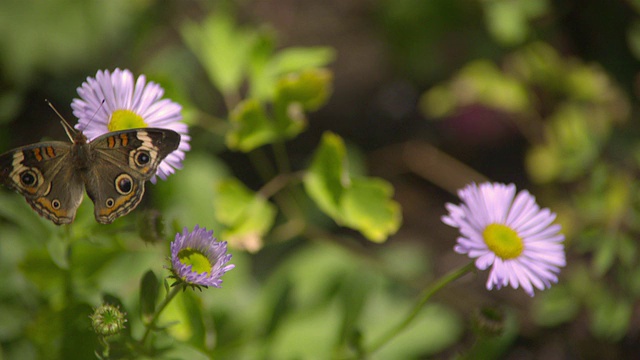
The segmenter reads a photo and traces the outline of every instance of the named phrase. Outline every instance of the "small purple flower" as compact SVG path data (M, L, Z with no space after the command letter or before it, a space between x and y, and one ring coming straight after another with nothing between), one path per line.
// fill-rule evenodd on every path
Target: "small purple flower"
M201 286L206 287L211 286L220 288L222 281L221 276L236 266L232 264L226 265L230 260L232 255L227 253L227 242L218 242L213 236L213 231L207 232L205 228L199 228L197 224L193 231L189 232L187 228L184 228L183 232L176 234L175 240L171 244L171 270L175 279L190 286L199 287Z
M159 85L153 82L147 82L144 75L139 76L134 84L133 74L128 70L121 70L117 68L111 74L108 70L98 71L95 78L88 77L86 81L77 89L80 99L74 99L71 105L74 114L79 120L76 128L82 131L91 140L107 132L136 128L153 127L171 129L181 134L181 142L178 149L165 158L158 168L156 175L164 180L177 169L181 168L186 153L190 148L187 124L181 122L182 118L180 105L168 99L162 99L164 91ZM150 181L156 182L155 175Z
M442 221L446 224L459 229L461 234L454 249L458 253L474 258L476 267L481 270L492 267L486 286L488 290L509 285L514 288L521 286L526 293L533 297L535 288L543 290L559 280L557 275L566 262L563 242L565 237L560 233L561 227L557 224L552 224L557 215L546 208L542 209L537 205L533 196L525 190L516 194L516 189L514 184L484 183L469 185L457 192L463 203L459 205L447 204L448 215L442 217Z

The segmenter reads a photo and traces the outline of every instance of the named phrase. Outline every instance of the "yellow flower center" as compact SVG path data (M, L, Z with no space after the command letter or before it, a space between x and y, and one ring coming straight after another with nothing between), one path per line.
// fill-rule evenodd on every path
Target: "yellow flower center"
M506 225L493 223L487 226L484 230L482 234L484 241L490 250L496 254L496 255L505 260L517 258L522 252L524 248L524 245L522 240L516 231Z
M211 271L213 265L209 261L207 257L199 251L191 248L186 248L179 251L178 256L181 263L192 266L192 271L199 273L207 273Z
M142 117L133 111L124 109L120 109L113 112L109 121L108 125L108 129L110 132L135 128L143 128L148 126Z

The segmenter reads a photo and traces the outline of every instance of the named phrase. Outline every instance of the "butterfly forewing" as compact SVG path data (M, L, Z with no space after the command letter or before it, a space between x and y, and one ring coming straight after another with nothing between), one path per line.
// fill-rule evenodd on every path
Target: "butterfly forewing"
M74 219L76 211L82 201L84 190L83 182L79 174L73 171L73 166L70 166L71 154L71 144L64 142L43 142L15 149L0 155L0 180L7 186L23 195L32 208L42 216L52 221L56 224L70 224Z

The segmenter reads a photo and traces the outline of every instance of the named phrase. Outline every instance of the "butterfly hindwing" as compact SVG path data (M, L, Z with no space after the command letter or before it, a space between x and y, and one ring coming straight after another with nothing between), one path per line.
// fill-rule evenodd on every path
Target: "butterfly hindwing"
M177 148L180 142L180 134L167 129L145 128L108 133L97 138L89 144L90 152L93 156L93 162L85 183L87 192L94 203L96 220L101 223L110 223L118 217L125 215L135 208L141 200L145 190L145 182L153 177L162 160Z

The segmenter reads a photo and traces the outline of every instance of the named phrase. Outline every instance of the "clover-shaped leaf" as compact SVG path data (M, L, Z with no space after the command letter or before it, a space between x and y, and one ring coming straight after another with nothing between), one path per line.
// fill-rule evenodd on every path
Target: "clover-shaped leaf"
M380 178L355 178L351 181L351 185L344 193L341 200L341 205L344 223L348 226L357 229L370 240L377 242L384 242L389 235L397 231L401 221L401 213L399 203L389 200L393 194L393 187L388 183Z
M306 190L321 210L333 218L336 219L340 217L340 200L349 180L345 162L346 156L346 150L341 138L333 133L326 133L323 137L321 145L316 151L313 161L304 179L304 185Z

